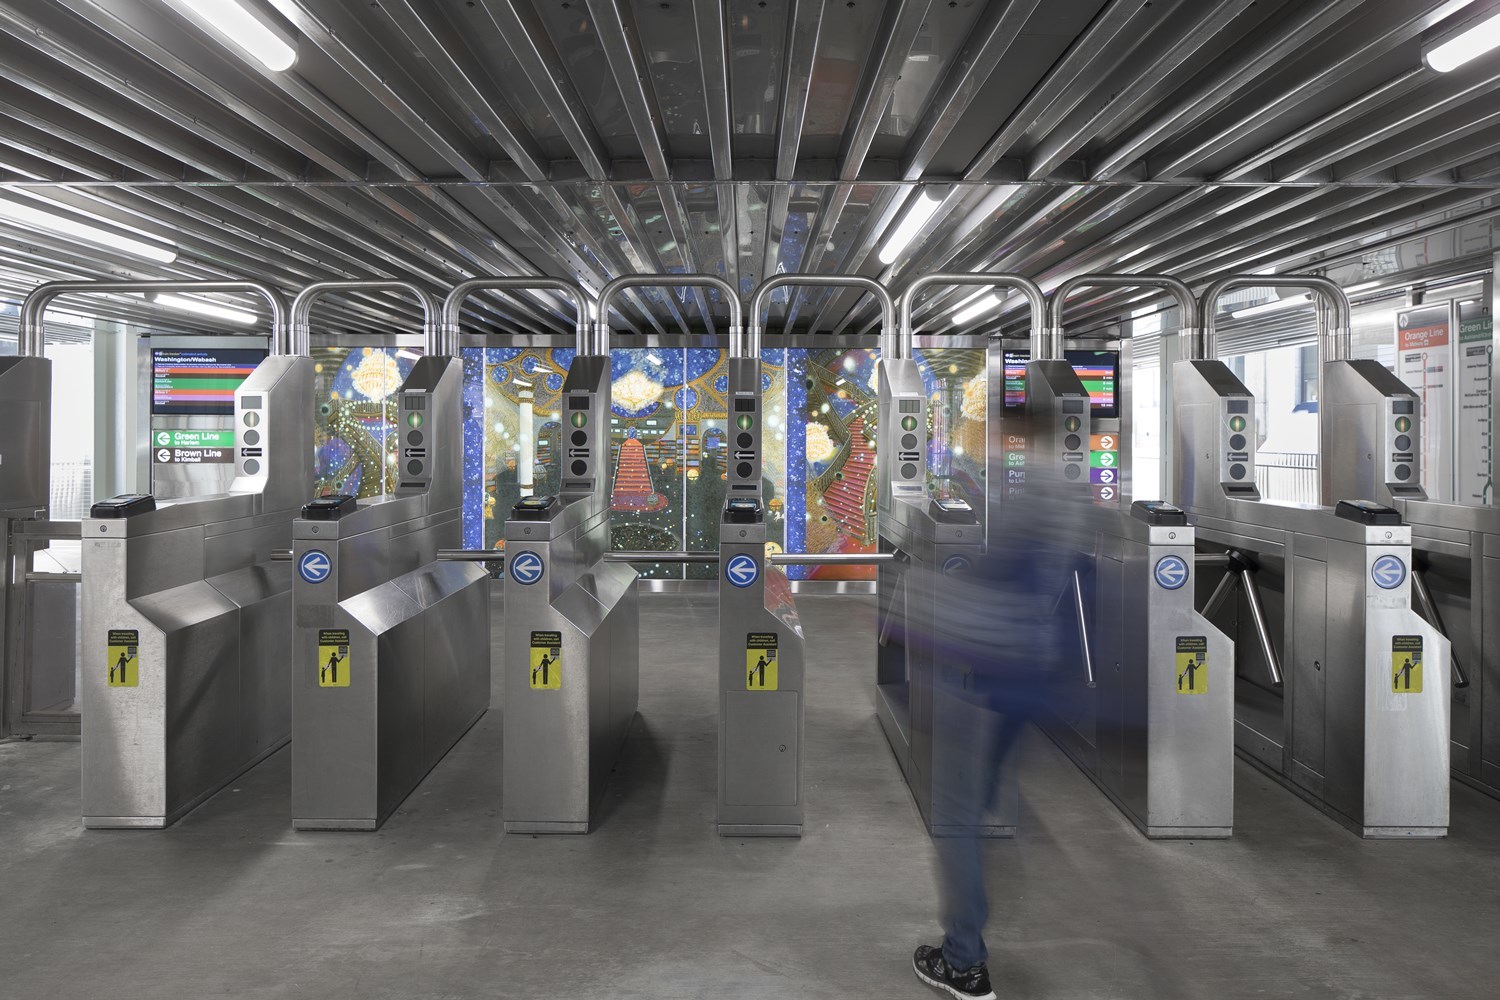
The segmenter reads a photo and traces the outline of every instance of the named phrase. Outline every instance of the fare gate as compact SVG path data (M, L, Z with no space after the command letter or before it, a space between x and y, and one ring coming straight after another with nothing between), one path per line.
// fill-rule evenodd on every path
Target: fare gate
M80 700L88 707L81 738L83 826L91 828L161 828L169 825L287 741L290 731L289 573L271 560L274 549L287 545L297 506L310 487L312 364L289 339L281 297L266 286L248 282L120 282L39 285L22 307L22 326L39 336L45 308L56 296L72 292L145 291L246 292L265 299L273 321L272 352L235 392L235 420L242 457L260 435L256 459L240 459L228 494L157 503L150 495L127 495L95 504L81 526Z
M1237 638L1235 741L1239 755L1365 837L1442 837L1448 826L1448 719L1450 645L1440 632L1412 611L1412 531L1397 511L1366 498L1335 496L1331 470L1348 440L1385 441L1395 435L1410 393L1376 364L1348 361L1349 307L1339 287L1321 279L1248 276L1225 279L1211 286L1202 299L1203 335L1194 345L1195 358L1176 363L1173 374L1178 500L1196 527L1198 549L1226 568L1225 575L1198 574L1197 590L1206 615ZM1233 287L1281 285L1312 288L1335 308L1334 336L1323 340L1323 400L1324 501L1330 508L1263 501L1254 483L1255 408L1253 396L1214 355L1213 310L1220 295Z
M506 571L505 708L502 816L506 833L587 833L637 709L639 671L639 608L633 569L604 559L609 546L611 389L607 326L611 300L624 288L657 279L620 278L603 288L594 316L594 339L588 337L588 308L582 291L571 285L548 284L571 294L578 310L577 349L562 389L566 445L559 450L561 492L555 497L522 497L505 524Z
M486 711L490 696L488 575L478 563L439 559L440 550L456 548L460 538L462 455L462 363L456 356L456 327L448 332L438 321L437 306L425 292L404 282L325 282L304 288L292 305L293 334L305 340L314 303L328 293L353 290L406 292L419 300L426 315L426 351L398 390L397 489L391 494L357 501L351 496L318 497L304 505L293 529L293 664L292 825L297 830L375 830Z
M1028 393L1028 432L1033 453L1041 456L1048 496L1071 497L1075 504L1072 547L1080 559L1058 608L1076 620L1085 684L1073 670L1060 672L1044 729L1145 835L1154 838L1226 838L1233 833L1233 643L1194 608L1195 534L1183 510L1161 501L1109 502L1092 499L1083 466L1091 413L1077 398L1085 390L1070 367L1052 362L1041 372L1041 394ZM1185 284L1164 275L1082 275L1063 283L1050 300L1048 358L1060 358L1063 341L1062 309L1070 292L1083 287L1155 287L1174 296L1185 328L1197 329L1197 304Z

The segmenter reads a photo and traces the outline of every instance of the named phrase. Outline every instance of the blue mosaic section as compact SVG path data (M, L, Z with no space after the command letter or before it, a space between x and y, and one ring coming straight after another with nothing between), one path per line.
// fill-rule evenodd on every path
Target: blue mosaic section
M463 474L462 531L463 547L473 549L484 548L484 532L483 513L486 481L483 450L484 436L484 350L480 348L463 348L460 353L463 366Z
M806 551L807 492L806 427L808 351L802 348L786 349L787 436L785 530L784 550L789 553L802 553ZM806 566L787 566L790 579L805 579L811 568Z

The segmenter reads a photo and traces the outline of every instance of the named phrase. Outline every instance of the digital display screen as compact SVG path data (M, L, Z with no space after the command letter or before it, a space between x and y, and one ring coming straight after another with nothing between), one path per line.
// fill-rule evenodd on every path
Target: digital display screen
M1393 401L1392 412L1399 415L1401 414L1408 415L1414 414L1414 401L1409 399Z
M583 410L589 408L589 397L586 395L572 395L568 397L568 408L571 410Z
M1250 401L1245 399L1231 399L1227 401L1227 412L1231 414L1248 414L1250 411Z
M755 403L753 399L745 398L736 398L734 401L734 412L753 412L755 408Z
M243 396L241 403L243 408L247 410L254 410L262 408L263 404L263 399L259 396Z
M1107 419L1118 417L1118 389L1120 356L1118 351L1067 350L1064 355L1089 393L1094 416ZM1006 350L1003 357L1004 373L1004 408L1009 409L1024 408L1026 388L1026 368L1030 352L1023 350Z
M156 415L210 415L233 416L235 391L269 353L265 349L223 348L199 349L173 348L152 350L153 391L151 412Z
M901 413L919 413L921 406L920 400L903 399L898 402L898 411Z

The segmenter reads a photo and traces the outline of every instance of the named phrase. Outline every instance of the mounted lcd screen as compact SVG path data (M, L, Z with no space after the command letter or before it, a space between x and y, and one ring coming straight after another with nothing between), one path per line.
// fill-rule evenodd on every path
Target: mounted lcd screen
M234 416L234 393L268 353L265 349L223 348L154 348L152 352L153 387L151 412L155 415L189 416L194 415Z
M1119 417L1118 394L1120 351L1071 350L1065 351L1065 357L1090 395L1093 415L1106 420ZM1025 404L1026 374L1029 350L1006 350L1003 355L1004 375L1004 408L1010 410L1023 409Z

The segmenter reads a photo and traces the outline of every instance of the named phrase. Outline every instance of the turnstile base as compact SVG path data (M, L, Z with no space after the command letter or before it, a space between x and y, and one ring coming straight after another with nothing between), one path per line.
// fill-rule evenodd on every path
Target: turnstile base
M1289 779L1279 770L1269 766L1262 760L1236 745L1236 756L1250 764L1258 771L1270 778L1347 829L1366 839L1442 839L1448 836L1447 826L1412 827L1366 826L1337 811L1324 801L1306 789Z
M1016 825L987 825L971 829L945 825L933 826L930 822L930 810L924 809L913 787L913 781L909 729L909 710L906 690L902 684L877 685L876 700L876 713L902 774L922 822L931 837L975 836L996 839L1007 839L1016 837Z
M1073 745L1062 732L1053 730L1055 725L1060 731L1064 724L1059 720L1052 725L1038 725L1049 738L1143 835L1150 839L1228 839L1232 837L1233 826L1182 827L1178 826L1153 825L1129 808L1116 792L1105 784L1097 773L1086 764Z
M359 819L340 820L336 819L302 820L292 820L292 829L301 832L330 831L358 831L367 832L376 830L381 825L379 821L367 818Z
M800 837L802 833L802 825L748 824L718 824L717 830L719 835L725 837Z
M289 736L272 745L229 775L222 781L166 815L138 816L82 816L82 824L85 829L165 829L208 800L260 763L290 743Z
M508 821L503 824L503 831L507 834L587 834L590 829L590 824L586 822L548 822L526 821Z

